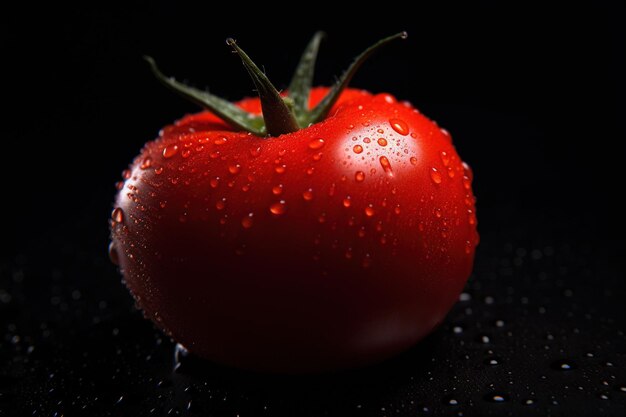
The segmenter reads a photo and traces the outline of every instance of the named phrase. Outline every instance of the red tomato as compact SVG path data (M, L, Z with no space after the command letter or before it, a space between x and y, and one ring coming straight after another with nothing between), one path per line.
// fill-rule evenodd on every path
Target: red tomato
M471 272L477 236L471 171L458 155L447 132L406 103L399 103L391 95L348 89L343 92L325 120L292 133L266 138L235 130L208 111L188 116L163 130L158 138L146 145L124 176L112 215L112 259L119 264L127 285L146 316L194 354L221 363L247 369L284 372L311 372L359 366L379 361L406 349L427 335L441 322L457 298ZM247 99L237 105L254 114L261 113L260 99ZM326 87L311 90L312 107L329 92Z

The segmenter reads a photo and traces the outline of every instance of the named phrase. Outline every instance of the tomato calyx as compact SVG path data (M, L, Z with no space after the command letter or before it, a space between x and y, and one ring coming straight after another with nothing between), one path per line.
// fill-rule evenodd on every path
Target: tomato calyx
M237 44L231 37L226 42L241 59L255 86L261 102L262 112L261 116L246 111L232 103L208 92L191 87L163 74L157 66L153 58L148 56L144 57L156 78L164 85L186 99L210 111L236 129L250 132L259 136L277 136L294 132L324 120L361 65L378 49L397 39L406 39L407 33L401 32L380 40L368 48L358 56L336 82L323 99L313 108L309 109L309 97L314 75L314 68L323 32L317 32L306 47L287 90L283 95L279 92L263 72Z

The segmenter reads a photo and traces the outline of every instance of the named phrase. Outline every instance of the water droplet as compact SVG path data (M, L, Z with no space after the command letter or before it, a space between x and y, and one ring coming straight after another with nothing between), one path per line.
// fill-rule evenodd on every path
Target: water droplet
M350 196L346 196L343 200L343 205L344 207L349 208L351 205L351 198Z
M131 175L131 171L128 169L126 169L122 171L122 178L128 180L126 179L130 179L132 174Z
M219 177L215 177L210 180L210 186L213 188L217 188L219 184L220 179Z
M309 167L306 171L307 175L312 175L314 172L315 168L313 167Z
M379 145L384 147L385 146L386 146L388 142L387 141L385 138L379 138L377 142L378 142Z
M335 182L334 184L333 182L329 188L328 193L328 194L330 197L334 196L336 188Z
M144 158L140 166L141 169L144 170L152 166L152 159L149 157L145 157L147 158Z
M454 178L455 174L455 171L452 166L451 168L450 165L447 169L448 176L451 178Z
M161 201L159 204L160 208L163 209L166 207L167 203L167 201Z
M453 329L452 328L454 334L459 334L463 333L463 328L460 326L454 326Z
M308 190L304 191L302 195L304 200L306 201L310 201L312 200L314 196L313 191L310 187Z
M214 144L219 146L225 144L227 142L227 138L225 136L221 136L214 140Z
M354 145L353 150L354 153L359 154L363 152L363 147L360 145Z
M241 225L246 229L248 229L252 227L253 223L253 213L248 213L248 215L244 217L241 221Z
M316 139L309 142L308 146L309 148L314 150L321 149L325 144L324 139L323 139L319 138L321 139Z
M401 210L400 205L396 205L394 208L394 213L398 215L399 213L400 215Z
M362 171L357 171L355 174L355 179L357 182L361 182L364 181L365 175L366 174Z
M169 145L171 146L166 146L163 150L163 157L167 159L168 158L170 158L177 154L177 153L179 149L177 145Z
M114 209L111 214L111 218L114 222L118 223L122 223L124 219L124 213L122 209L118 207Z
M275 172L279 174L283 174L284 173L286 169L286 165L282 164L275 166Z
M363 142L369 144L371 142L370 138L366 137L363 139Z
M108 253L110 261L115 265L119 265L119 256L114 242L111 242L108 248Z
M191 154L191 150L189 149L184 149L181 154L183 158L188 158Z
M230 174L235 175L239 173L241 169L241 168L240 164L230 164L228 168Z
M469 177L467 176L463 176L463 185L466 190L470 190L471 186L471 181Z
M410 163L415 166L417 165L418 161L416 157L411 157L410 159Z
M209 155L211 159L216 159L220 156L220 152L218 151L214 151L209 154Z
M283 193L284 189L284 188L283 184L279 184L272 187L272 193L275 195L279 195Z
M435 208L434 211L434 213L437 218L441 218L442 216L442 212L441 208Z
M261 152L261 147L255 147L257 148L252 148L249 150L250 156L255 157L257 157Z
M391 126L395 131L401 135L406 136L409 132L409 128L406 122L400 119L394 118L389 120L389 122Z
M157 175L160 175L163 171L163 167L158 167L154 169L154 173Z
M365 211L366 216L371 217L375 214L375 210L372 204L371 203L365 208L364 212Z
M390 162L386 156L382 156L378 159L385 173L389 176L393 176L393 171Z
M466 239L465 246L465 253L469 255L471 253L472 247L471 241L467 240Z
M283 200L278 201L280 202L275 203L270 206L270 212L275 215L281 215L285 213L286 212L286 208L285 201Z
M225 208L226 198L222 198L222 199L216 202L216 209L219 210L223 210Z
M508 398L505 394L497 393L492 393L485 395L484 399L487 401L497 403L501 403L505 402L509 399Z
M323 152L319 152L315 154L312 157L313 160L315 161L319 161L323 155Z
M441 174L436 168L432 167L430 173L431 178L432 180L435 184L439 184L442 182L442 178Z
M449 164L450 160L450 156L445 151L441 151L440 154L443 165L447 167Z
M551 366L553 370L564 371L569 371L575 369L576 367L575 363L571 361L567 360L558 360L553 362L552 362Z

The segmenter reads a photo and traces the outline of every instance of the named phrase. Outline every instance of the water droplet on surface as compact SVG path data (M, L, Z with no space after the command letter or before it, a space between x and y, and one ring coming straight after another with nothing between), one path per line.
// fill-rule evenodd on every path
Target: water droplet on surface
M360 145L354 145L353 150L354 153L359 154L363 152L363 147Z
M384 138L379 138L377 142L378 142L379 145L383 147L387 146L388 143L386 139Z
M304 200L306 201L310 201L312 200L314 196L313 191L310 187L308 190L304 191L302 195Z
M357 182L361 182L364 181L365 175L366 174L362 171L357 171L355 174L355 179Z
M571 361L567 360L558 360L553 362L552 361L551 367L552 369L560 371L569 371L575 369L576 367L575 363Z
M114 242L111 242L108 248L108 253L110 261L114 264L114 265L119 266L119 257L116 246Z
M389 120L389 122L391 126L395 131L401 135L406 136L409 132L409 128L406 122L400 119L394 118Z
M275 203L270 206L270 212L275 215L281 215L285 213L286 211L286 205L284 200L280 200L279 202Z
M240 164L231 164L228 168L230 174L235 175L239 173L241 168Z
M214 144L219 146L225 144L227 142L227 138L225 136L221 136L214 140Z
M282 164L281 165L277 165L275 168L275 172L279 174L283 174L284 173L286 169L286 165Z
M319 138L321 139L316 139L309 142L308 146L309 148L314 150L321 149L325 144L324 139L323 139Z
M154 173L157 175L160 175L163 171L163 167L158 167L154 169Z
M372 204L371 203L365 208L364 212L365 211L366 216L371 217L375 214L375 209L374 209Z
M252 227L253 223L253 213L249 213L248 215L244 217L241 221L241 225L246 229L248 229Z
M508 398L505 394L497 393L492 393L485 395L484 399L487 401L497 403L501 403L505 402L509 399Z
M440 154L440 155L443 165L447 167L449 164L450 160L450 156L445 151L441 151Z
M410 159L410 163L415 166L416 164L417 166L418 161L416 157L411 157Z
M188 158L191 154L191 150L189 149L184 149L181 154L183 158Z
M166 146L163 150L163 157L167 159L172 157L177 154L177 153L179 149L177 145L169 145L171 146Z
M351 205L351 198L350 196L346 196L343 200L343 205L345 208L349 208Z
M250 156L255 157L259 156L261 152L261 147L255 147L257 148L252 148L249 150Z
M215 177L210 180L210 186L213 188L217 188L219 184L220 179L219 177Z
M272 187L272 194L276 195L280 195L283 193L284 189L284 188L283 184L279 184Z
M371 142L370 138L366 137L363 139L363 142L369 144Z
M126 169L122 171L122 178L128 180L126 179L130 179L132 174L131 175L131 171L128 169Z
M118 223L122 223L124 219L124 213L122 209L118 207L114 209L111 214L111 218L114 222Z
M441 174L436 168L432 167L430 173L431 178L434 183L436 184L440 184L442 181L442 176Z
M442 210L439 208L435 208L434 211L434 213L437 218L441 218L442 216Z
M226 198L223 198L216 202L216 209L219 210L223 210L225 208Z
M140 166L141 169L144 170L152 166L152 159L149 157L145 157L147 158L144 158Z
M387 157L386 156L382 156L378 159L385 173L389 176L393 176L393 171L390 163Z

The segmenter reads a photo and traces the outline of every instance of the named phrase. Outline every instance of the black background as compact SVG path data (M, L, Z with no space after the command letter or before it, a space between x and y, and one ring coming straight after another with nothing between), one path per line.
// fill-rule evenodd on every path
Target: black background
M549 9L473 2L462 6L418 6L413 13L391 3L346 14L319 3L308 13L259 5L254 11L233 3L232 14L185 4L147 3L142 7L4 11L0 18L4 110L0 127L3 189L0 275L0 415L104 415L142 414L240 415L412 415L423 413L449 415L590 414L623 415L626 405L623 208L617 201L624 193L625 9L619 2ZM152 139L162 126L195 109L154 82L140 56L152 54L165 72L233 100L253 93L251 82L223 40L233 35L279 87L285 87L305 42L319 28L327 32L316 74L318 83L329 84L365 46L391 33L407 29L410 38L386 48L363 67L351 85L377 92L386 91L409 101L451 132L460 155L473 167L482 241L465 299L455 307L444 326L414 350L383 365L356 372L310 378L287 378L252 375L207 366L200 372L172 372L173 345L140 316L107 259L108 221L115 182L145 141ZM493 403L494 392L505 400Z

